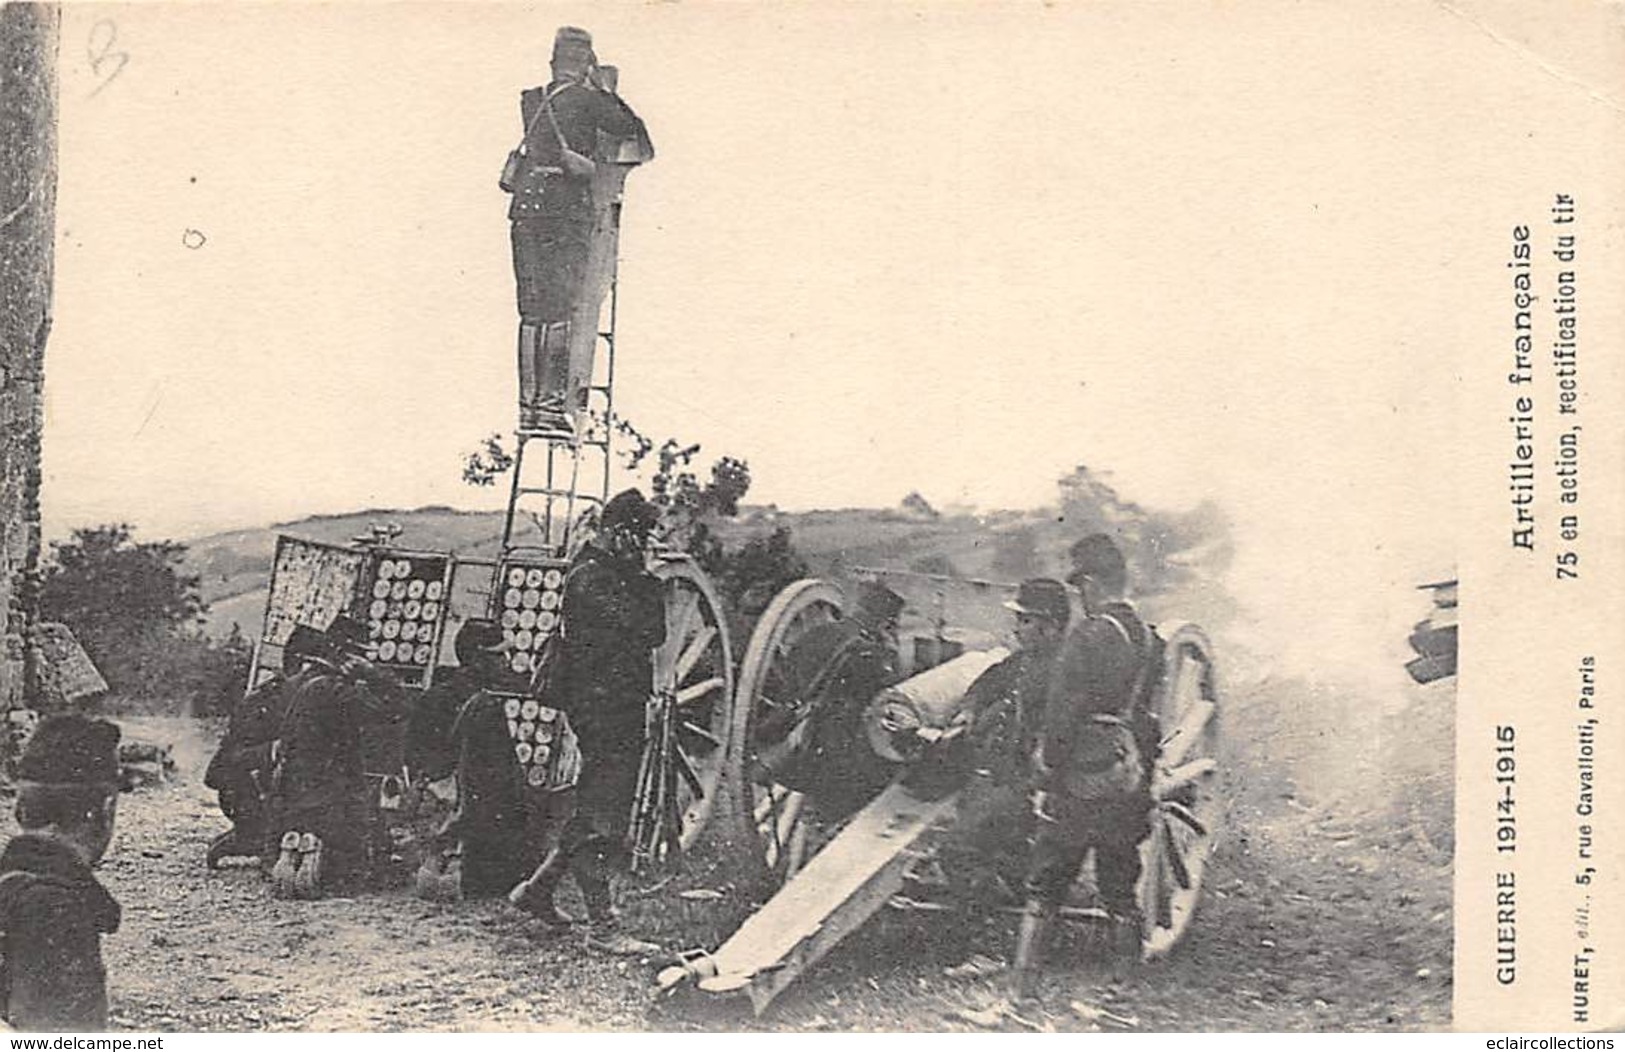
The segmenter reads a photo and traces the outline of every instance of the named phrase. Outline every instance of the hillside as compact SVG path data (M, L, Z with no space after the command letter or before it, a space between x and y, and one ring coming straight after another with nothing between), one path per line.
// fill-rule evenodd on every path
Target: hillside
M795 512L746 507L738 518L723 523L717 532L730 548L781 526L790 528L796 547L816 575L843 578L855 567L874 566L1011 582L1034 573L1057 572L1075 532L1050 511L1007 512L936 517L892 509L844 509ZM235 623L251 636L261 622L277 535L282 534L341 544L381 522L403 527L398 543L409 548L452 552L464 556L492 557L498 549L503 521L501 512L466 512L439 506L410 510L373 509L342 515L316 516L259 529L234 530L189 541L188 569L201 576L203 597L210 605L207 627L211 634L224 637Z

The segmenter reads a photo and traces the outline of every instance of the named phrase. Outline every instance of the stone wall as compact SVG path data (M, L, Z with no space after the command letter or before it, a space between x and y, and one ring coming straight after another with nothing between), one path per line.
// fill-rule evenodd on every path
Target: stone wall
M55 4L6 3L0 7L0 709L9 710L31 698L34 663L29 630L35 615L34 581L40 554L39 492L44 350L50 323L56 181L56 66L60 13Z

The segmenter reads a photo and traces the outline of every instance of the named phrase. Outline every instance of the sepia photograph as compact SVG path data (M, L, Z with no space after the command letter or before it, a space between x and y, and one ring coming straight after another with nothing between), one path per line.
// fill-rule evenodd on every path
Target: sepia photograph
M1537 564L1553 660L1608 696L1618 615L1621 88L1617 6L1424 3L18 3L0 5L0 1014L13 1030L83 1032L1441 1032L1608 1023L1605 980L1551 950L1538 858L1572 852L1573 772L1545 764L1538 713L1501 717L1496 660L1549 645L1484 630L1458 651L1458 591L1470 634L1518 619L1496 559ZM1603 701L1581 691L1582 861L1617 853ZM1619 950L1620 876L1601 861L1582 884L1579 944ZM1524 1017L1517 997L1558 954L1563 1012Z

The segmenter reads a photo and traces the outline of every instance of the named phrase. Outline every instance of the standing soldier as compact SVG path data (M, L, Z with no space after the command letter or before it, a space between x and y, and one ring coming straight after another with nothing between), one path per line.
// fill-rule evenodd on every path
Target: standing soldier
M117 749L120 733L114 724L77 715L50 716L40 723L21 756L19 792L16 815L23 832L11 839L0 859L0 932L4 933L4 973L0 978L5 1018L18 1030L71 1031L106 1030L108 1011L105 970L100 949L101 935L117 932L122 914L119 905L94 877L91 867L102 858L111 840L119 786Z
M518 351L521 431L572 438L576 391L572 390L571 321L592 282L588 275L591 241L599 211L594 195L600 132L612 139L636 139L643 147L640 156L653 156L642 120L614 93L613 74L599 68L589 33L568 25L557 30L551 60L552 79L545 88L526 89L520 96L524 135L505 172L504 188L512 194L509 215L520 324ZM596 331L596 302L588 312Z
M1036 761L1036 830L1028 868L1027 901L1018 937L1014 974L1016 997L1031 997L1035 988L1043 934L1063 902L1089 851L1094 851L1097 891L1112 926L1114 946L1138 948L1142 922L1134 891L1140 872L1138 846L1149 832L1147 761L1137 728L1152 657L1153 634L1125 599L1126 563L1118 546L1106 534L1093 534L1078 542L1072 549L1073 570L1069 580L1081 592L1086 618L1074 625L1061 646L1050 681Z
M652 651L666 640L665 612L660 582L646 570L645 551L658 514L637 489L618 493L602 510L598 538L583 547L566 577L560 645L544 702L563 709L578 738L581 760L574 817L569 820L560 845L518 896L526 908L550 917L553 890L567 869L581 889L589 915L588 946L613 953L633 956L656 952L659 948L619 930L610 877L627 865L627 839L644 744L647 707L653 684Z

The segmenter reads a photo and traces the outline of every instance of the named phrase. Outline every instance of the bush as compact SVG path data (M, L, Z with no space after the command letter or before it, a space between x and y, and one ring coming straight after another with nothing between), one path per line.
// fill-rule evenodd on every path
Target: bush
M235 625L229 638L216 644L204 635L201 620L208 607L200 597L198 577L180 571L187 547L172 541L136 542L126 523L76 529L70 539L53 543L41 590L42 618L66 623L109 684L109 705L142 711L207 714L227 711L245 687L251 647Z

